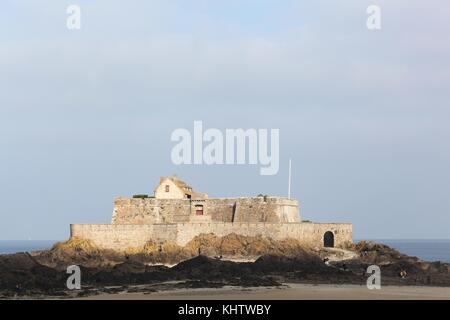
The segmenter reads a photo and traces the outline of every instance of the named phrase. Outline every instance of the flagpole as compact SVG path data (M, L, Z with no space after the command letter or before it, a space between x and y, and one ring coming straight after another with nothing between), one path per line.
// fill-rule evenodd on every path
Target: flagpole
M289 160L289 170L288 187L288 199L291 199L291 182L292 166L292 162L290 157Z

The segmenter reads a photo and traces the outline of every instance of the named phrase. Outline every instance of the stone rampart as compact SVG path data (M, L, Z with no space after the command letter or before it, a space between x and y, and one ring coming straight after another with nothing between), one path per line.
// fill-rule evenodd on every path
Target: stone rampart
M190 217L195 211L195 206L200 205L204 207L204 214L211 217L211 222L245 222L254 223L258 222L273 223L300 222L299 207L298 201L285 198L273 197L257 197L253 198L234 198L212 199L197 201L193 201L186 199L166 199L146 198L142 199L128 198L117 198L114 203L112 224L147 224L170 223L181 223L190 221Z
M208 234L212 233L218 236L224 236L233 233L246 236L256 236L261 235L277 240L289 238L297 239L306 245L321 247L324 243L324 236L326 232L332 232L334 240L334 246L340 247L348 243L352 242L352 224L287 223L225 223L185 223L163 224L143 224L135 225L127 224L123 225L119 224L97 224L93 225L85 224L72 224L70 229L71 233L71 238L77 238L89 240L101 248L119 250L141 247L151 240L159 242L171 241L183 246L196 236L202 234Z

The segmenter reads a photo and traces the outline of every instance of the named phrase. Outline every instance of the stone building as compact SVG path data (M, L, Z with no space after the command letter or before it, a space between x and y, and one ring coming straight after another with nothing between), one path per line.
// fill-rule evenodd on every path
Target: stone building
M139 195L131 198L119 197L115 199L113 212L112 223L103 225L75 224L71 225L71 237L86 239L90 240L100 247L121 250L133 247L139 247L151 240L160 242L171 241L183 246L197 235L213 233L220 237L232 233L248 236L266 236L278 240L289 238L293 238L312 246L342 246L352 241L352 225L347 223L320 223L302 222L299 210L299 204L297 200L279 197L263 196L240 198L209 198L207 194L198 192L176 176L170 177L161 177L159 183L154 190L154 196Z
M161 177L159 185L155 188L154 193L154 197L158 199L179 199L202 200L208 198L207 194L193 191L193 188L188 185L177 177L173 176L171 177Z

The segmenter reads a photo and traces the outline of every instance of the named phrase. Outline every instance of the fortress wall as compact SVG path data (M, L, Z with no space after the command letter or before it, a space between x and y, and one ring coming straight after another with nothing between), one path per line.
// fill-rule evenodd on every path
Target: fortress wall
M277 204L276 202L277 208L277 214L279 215L280 221L285 222L301 222L301 217L299 208L299 204L297 200L287 199L278 199Z
M286 223L282 224L278 223L198 223L200 224L189 223L185 224L177 224L177 243L183 246L196 236L202 234L214 233L216 235L221 237L233 233L246 236L256 236L261 235L272 238L276 240L280 240L288 238L298 239L306 245L322 246L324 233L328 231L333 232L335 239L335 246L339 247L352 242L352 224L328 224L306 223Z
M290 238L294 238L300 240L306 244L311 244L319 247L323 246L324 235L327 231L331 231L334 235L334 239L335 247L342 247L348 244L353 242L352 233L352 224L348 223L300 223L298 228L293 226L296 224L284 224L282 229L283 234L288 234Z
M187 221L191 213L191 202L188 200L169 200L155 199L159 201L160 209L160 223L172 223L180 221Z
M200 234L208 234L212 233L220 237L233 233L246 236L253 236L264 235L272 238L277 239L279 234L280 234L281 224L250 223L204 223L194 224L191 223L187 224L178 224L177 243L182 246L189 242L191 239Z
M134 247L141 247L151 240L160 242L171 241L183 246L196 236L202 234L208 234L213 233L218 236L225 236L232 233L247 236L257 236L261 235L278 240L289 238L298 239L306 245L322 246L324 233L328 231L333 232L335 239L335 246L342 246L352 241L352 224L328 224L306 223L287 223L283 224L277 223L180 223L175 224L133 225L71 225L71 237L75 237L92 241L93 243L102 248L107 248L117 250L122 250Z
M232 198L227 199L208 199L206 203L207 207L206 214L210 216L212 221L217 222L232 222L235 203L237 199L230 199Z
M150 240L161 241L176 241L177 233L176 225L172 224L150 225L128 225L98 224L72 224L70 227L71 238L78 238L92 241L96 245L103 249L123 250L130 248L142 247L144 245Z
M283 198L271 197L256 197L254 198L234 198L210 199L207 201L208 213L212 217L212 221L219 222L247 222L251 223L262 222L300 222L299 209L298 201Z
M188 200L163 199L147 198L143 199L133 198L115 198L114 205L112 224L144 224L167 223L188 221L190 213L190 201Z
M151 224L159 222L160 211L159 204L153 199L143 199L121 198L116 198L114 202L114 206L112 218L112 224Z
M270 197L256 197L254 198L235 198L209 199L198 203L204 205L204 214L210 216L213 222L300 222L298 201L284 198ZM183 199L163 199L147 198L143 199L133 198L117 198L114 202L114 206L112 224L144 224L167 223L181 223L189 221L191 214L191 201ZM193 202L193 206L198 202Z

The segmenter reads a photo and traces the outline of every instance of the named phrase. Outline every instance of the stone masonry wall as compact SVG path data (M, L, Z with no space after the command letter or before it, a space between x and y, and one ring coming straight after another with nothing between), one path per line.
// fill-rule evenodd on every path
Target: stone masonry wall
M163 242L167 241L176 242L177 238L177 224L141 225L124 225L102 224L72 224L70 227L71 238L77 238L91 241L101 248L117 250L123 250L129 248L134 248L141 247L146 244L149 240L153 240Z
M151 240L162 242L169 241L175 242L180 245L184 245L197 235L213 233L219 236L224 236L231 233L248 236L255 236L262 235L278 240L289 238L297 239L308 245L320 247L323 246L323 236L325 232L330 231L334 234L336 247L342 246L346 243L352 242L352 224L328 224L306 223L193 223L179 223L177 224L131 225L71 225L71 238L79 238L89 240L98 246L104 248L118 250L123 250L129 248L141 247Z
M298 201L274 197L257 197L255 198L235 198L209 199L207 202L208 214L211 215L213 222L284 222L300 222L299 209Z
M144 199L126 198L117 198L114 202L114 207L112 221L113 224L148 224L163 223L182 222L189 221L190 211L190 200L161 199L149 198Z
M205 223L201 224L177 224L178 231L177 236L177 244L184 245L197 235L204 234L213 233L218 236L224 236L233 233L246 236L255 236L262 235L277 240L291 238L299 240L307 245L322 246L325 232L330 231L334 233L335 246L343 246L345 243L352 242L352 224L329 224L307 223Z
M199 204L204 205L204 211L205 215L210 216L212 222L289 222L300 222L299 206L297 201L284 198L272 197L258 197L254 198L235 198L209 199L198 203L196 202L192 205ZM190 200L162 199L149 198L145 199L121 198L117 198L114 203L112 224L144 224L167 223L178 223L189 222L192 213Z

